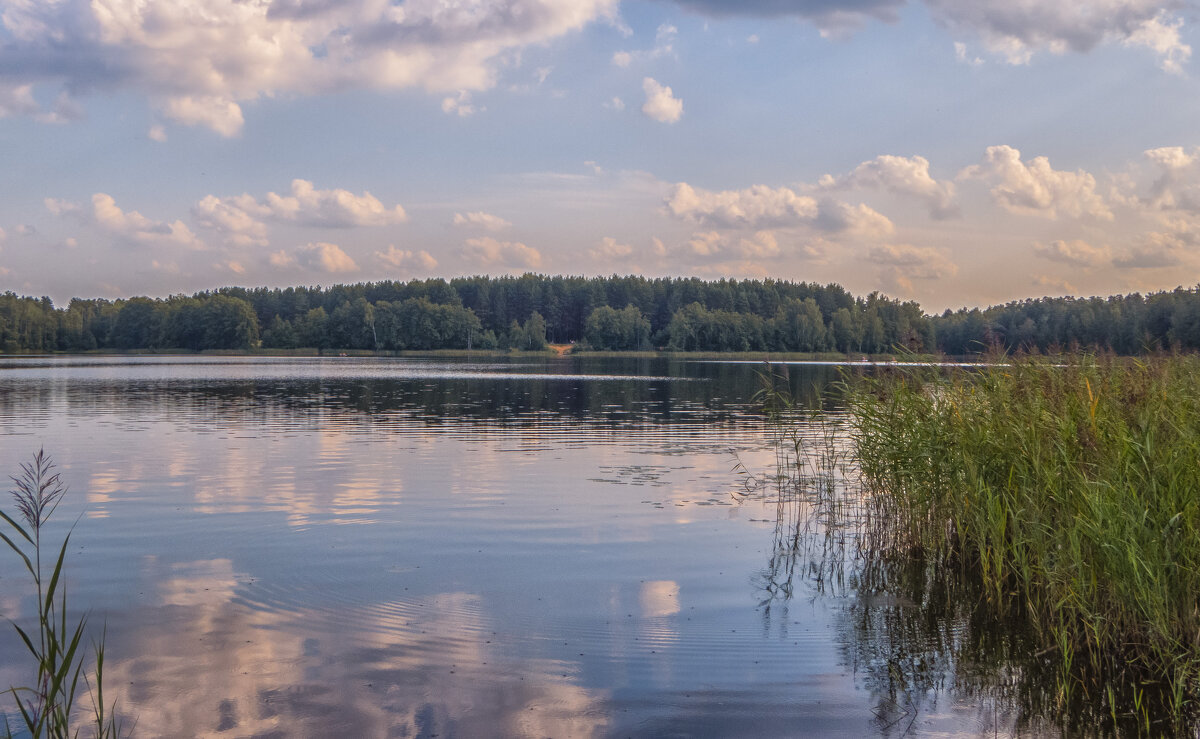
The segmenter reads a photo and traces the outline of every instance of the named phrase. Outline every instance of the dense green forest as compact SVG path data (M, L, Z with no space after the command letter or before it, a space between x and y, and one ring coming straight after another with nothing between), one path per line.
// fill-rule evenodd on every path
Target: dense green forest
M900 350L965 355L994 349L1050 351L1083 346L1129 355L1170 348L1200 349L1200 288L1098 298L1044 298L928 316L916 302L895 300L877 293L857 298L838 285L768 280L701 280L696 278L572 277L527 274L519 277L474 277L293 288L229 288L172 298L74 299L63 309L49 299L0 294L0 353L96 350L306 348L325 350L542 349L549 343L577 342L580 347L604 350L746 351L884 353Z

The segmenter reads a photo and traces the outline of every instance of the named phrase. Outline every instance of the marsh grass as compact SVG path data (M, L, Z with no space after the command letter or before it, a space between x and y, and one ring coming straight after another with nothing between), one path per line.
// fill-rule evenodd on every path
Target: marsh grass
M1006 358L998 365L960 372L912 368L847 381L841 386L849 412L849 436L862 483L856 517L859 584L892 591L953 592L960 603L966 595L966 616L992 630L1024 634L1011 657L1025 666L1023 690L1068 727L1082 716L1104 721L1108 730L1160 734L1188 731L1195 726L1200 690L1200 357L1166 356L1138 359L1070 355L1058 358Z
M76 699L82 688L92 694L91 722L96 737L114 737L121 733L114 711L105 707L103 692L104 650L102 638L94 644L94 671L90 678L85 670L86 647L83 642L87 621L86 615L75 621L68 621L66 589L63 573L70 533L64 536L53 563L43 562L45 527L68 489L44 451L38 451L29 462L21 465L21 473L11 478L15 488L11 493L17 510L14 517L0 510L0 518L7 528L0 531L0 538L18 557L31 578L36 597L37 629L26 629L14 621L12 625L36 665L36 681L32 687L13 687L8 690L15 701L22 732L35 739L79 736L79 729L75 714ZM12 729L5 716L3 730L6 736L13 737Z

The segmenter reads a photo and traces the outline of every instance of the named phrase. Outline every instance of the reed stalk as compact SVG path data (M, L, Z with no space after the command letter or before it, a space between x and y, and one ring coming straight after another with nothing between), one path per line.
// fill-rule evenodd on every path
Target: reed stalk
M11 478L15 488L12 493L16 509L15 517L0 510L0 517L8 530L0 530L0 537L22 562L31 579L36 597L37 630L25 628L14 621L12 625L36 665L36 680L32 687L13 687L8 690L14 700L24 734L36 739L79 736L73 713L82 682L92 695L92 729L95 737L115 737L121 733L113 707L106 709L103 700L103 638L95 644L94 676L89 678L85 670L85 650L83 642L87 621L86 613L76 621L68 621L66 587L63 574L70 532L64 536L52 565L43 561L45 527L68 489L49 457L40 449L29 462L21 465L21 473ZM10 739L14 735L5 718L4 734Z

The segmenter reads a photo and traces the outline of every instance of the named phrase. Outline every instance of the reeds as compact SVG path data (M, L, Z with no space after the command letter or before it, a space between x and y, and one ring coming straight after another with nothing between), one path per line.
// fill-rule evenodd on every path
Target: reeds
M9 691L13 697L25 732L34 739L78 736L74 714L75 700L82 684L92 692L92 719L95 737L112 737L120 734L114 711L106 710L103 698L103 675L104 657L103 638L95 644L94 678L89 679L85 671L85 649L82 643L87 621L86 615L73 622L68 621L65 583L62 578L70 532L64 537L48 576L42 562L44 529L67 489L50 458L40 449L29 463L21 464L21 474L11 478L15 486L12 494L16 508L15 518L0 510L0 516L8 531L0 530L0 537L18 557L31 577L36 596L37 630L28 630L13 621L13 626L36 664L36 681L32 687L12 687ZM4 733L12 738L12 728L5 719Z
M1195 720L1200 689L1200 357L1166 356L1135 360L1088 356L1012 359L974 370L905 369L845 382L854 455L861 470L867 514L861 521L860 552L866 563L917 563L925 578L969 581L983 609L1020 621L1031 634L1036 657L1054 666L1054 702L1060 712L1076 711L1080 701L1105 708L1115 726L1135 726L1148 733L1178 732Z

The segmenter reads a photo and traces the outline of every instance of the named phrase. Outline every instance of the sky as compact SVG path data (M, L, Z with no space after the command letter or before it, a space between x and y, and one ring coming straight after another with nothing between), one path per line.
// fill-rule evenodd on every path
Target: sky
M1050 295L1102 295L1195 286L1200 278L1200 60L1191 57L1200 36L1197 3L1134 0L110 0L0 0L0 290L54 298L163 296L227 286L289 286L484 274L624 275L765 278L839 283L858 295L877 290L935 311Z

